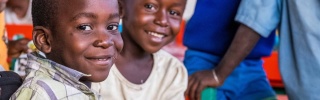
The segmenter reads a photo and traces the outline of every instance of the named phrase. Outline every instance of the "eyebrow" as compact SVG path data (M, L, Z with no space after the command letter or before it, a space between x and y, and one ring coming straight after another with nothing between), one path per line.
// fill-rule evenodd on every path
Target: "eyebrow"
M110 13L108 20L112 20L113 19L121 17L120 16L120 14L118 13L112 13L111 15Z
M95 14L91 13L80 13L78 14L71 19L71 21L74 21L82 17L93 18L91 19L96 19L97 17Z
M175 6L182 6L183 4L179 2L176 2L172 5Z
M91 19L95 19L98 17L94 14L92 13L80 13L78 14L70 20L73 21L78 19L82 17L93 18ZM120 16L120 14L118 13L112 13L111 15L110 13L108 20L112 20L113 19L121 17Z

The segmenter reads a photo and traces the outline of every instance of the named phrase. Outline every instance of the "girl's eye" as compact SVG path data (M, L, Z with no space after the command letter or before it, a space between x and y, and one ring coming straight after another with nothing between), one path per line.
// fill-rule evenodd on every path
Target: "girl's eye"
M89 25L81 25L77 27L77 29L85 31L93 30L91 26Z
M107 25L107 30L118 30L118 25L109 25L108 27Z
M150 4L147 4L143 6L146 8L149 9L155 9L154 5Z
M170 16L171 15L177 16L181 15L177 12L173 10L169 11Z

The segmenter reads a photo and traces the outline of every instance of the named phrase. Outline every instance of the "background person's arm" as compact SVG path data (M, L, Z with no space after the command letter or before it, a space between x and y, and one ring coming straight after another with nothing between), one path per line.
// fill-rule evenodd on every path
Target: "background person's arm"
M13 41L9 41L8 46L8 57L11 58L15 58L19 57L21 53L27 53L28 51L28 47L27 45L30 40L25 38L23 39L21 39Z
M191 100L200 100L201 93L204 88L209 87L217 87L222 85L224 81L239 64L251 51L259 40L261 36L253 30L245 25L241 24L237 31L237 32L229 48L224 56L220 62L214 70L216 74L218 79L216 80L214 77L212 70L200 71L195 73L189 77L189 81L188 88L186 92L187 96L188 94Z

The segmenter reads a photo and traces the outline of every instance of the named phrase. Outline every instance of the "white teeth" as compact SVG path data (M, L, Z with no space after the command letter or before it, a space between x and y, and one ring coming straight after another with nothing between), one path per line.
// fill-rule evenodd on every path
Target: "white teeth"
M164 36L165 35L153 32L149 32L147 33L151 35L159 38L163 38Z
M106 59L98 59L96 60L103 61L108 60Z

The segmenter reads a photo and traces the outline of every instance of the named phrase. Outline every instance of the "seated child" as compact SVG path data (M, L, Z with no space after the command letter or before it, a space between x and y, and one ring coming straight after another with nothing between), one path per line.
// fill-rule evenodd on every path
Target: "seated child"
M124 4L123 30L122 35L124 42L124 49L120 54L115 64L111 69L110 74L106 80L102 82L93 84L92 89L100 91L103 99L110 100L184 100L184 93L187 87L188 76L184 65L176 58L164 51L159 50L164 46L174 40L179 31L180 25L184 11L186 0L123 0Z
M96 93L90 89L91 82L100 82L106 79L109 73L110 68L114 63L117 56L122 49L123 43L121 36L118 30L118 26L120 19L120 14L118 2L117 0L33 0L32 5L32 13L34 29L33 32L33 41L36 47L45 54L46 58L40 56L36 53L28 54L28 73L24 82L20 88L11 97L11 99L26 100L51 100L64 99L75 100L79 99L84 100L94 100L99 99Z

